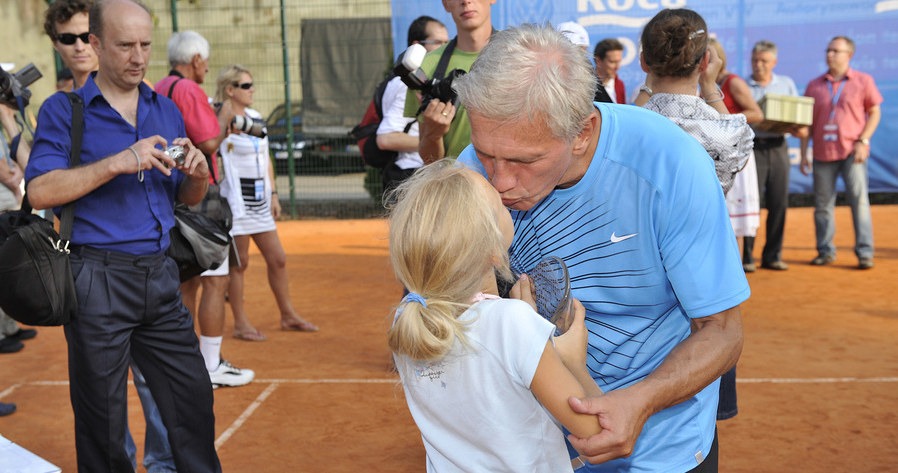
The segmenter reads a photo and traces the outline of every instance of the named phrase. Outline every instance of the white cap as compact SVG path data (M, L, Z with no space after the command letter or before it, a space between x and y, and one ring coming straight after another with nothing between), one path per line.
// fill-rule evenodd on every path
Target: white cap
M590 47L590 42L589 37L587 32L583 26L576 22L568 21L569 22L564 22L556 26L556 30L560 32L574 44L578 46Z

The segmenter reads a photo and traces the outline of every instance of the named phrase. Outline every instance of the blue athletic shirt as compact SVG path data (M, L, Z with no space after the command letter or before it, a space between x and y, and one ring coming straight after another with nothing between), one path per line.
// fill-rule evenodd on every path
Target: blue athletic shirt
M711 159L699 143L665 117L635 106L595 103L602 117L599 143L586 174L574 187L555 190L529 211L511 211L516 233L510 251L512 262L527 271L546 255L562 257L570 271L573 296L584 304L589 338L587 365L603 392L630 386L655 370L675 346L690 335L690 319L709 316L741 304L750 295L722 192ZM589 467L587 471L684 472L694 468L709 452L715 429L719 381L714 382L693 398L655 414L647 421L631 456ZM460 156L458 161L486 175L471 145Z
M110 250L137 255L161 254L169 246L169 231L174 224L173 206L184 175L174 168L168 177L156 168L144 171L144 181L139 183L137 173L119 175L76 201L73 227L72 244ZM84 86L76 91L84 100L84 130L80 160L82 164L92 163L122 151L142 139L158 134L170 143L174 138L186 136L183 119L175 104L165 97L158 95L145 84L140 83L136 128L123 119L102 95L96 84L92 73ZM68 168L71 150L71 106L66 94L58 93L48 98L40 108L31 156L25 173L26 182L53 170ZM59 216L62 207L57 207L52 210ZM138 162L134 157L135 171Z

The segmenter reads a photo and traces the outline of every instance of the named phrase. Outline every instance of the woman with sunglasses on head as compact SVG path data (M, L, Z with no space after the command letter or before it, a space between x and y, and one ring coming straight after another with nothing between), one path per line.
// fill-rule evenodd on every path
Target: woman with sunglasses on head
M232 125L232 132L220 145L219 151L227 173L221 189L228 195L233 215L233 227L231 231L239 258L240 265L231 268L228 294L235 320L234 338L250 341L265 341L265 335L253 326L246 314L243 297L244 289L244 274L249 261L248 251L250 237L255 242L266 262L269 285L274 293L280 313L280 325L282 330L315 332L319 328L299 316L295 310L289 297L289 282L286 270L286 255L278 237L275 221L280 215L281 209L275 186L273 166L270 160L267 138L239 132ZM248 107L253 103L253 79L248 69L238 64L232 64L222 69L218 76L215 102L230 106L236 117L242 117L246 120L262 120L260 112Z

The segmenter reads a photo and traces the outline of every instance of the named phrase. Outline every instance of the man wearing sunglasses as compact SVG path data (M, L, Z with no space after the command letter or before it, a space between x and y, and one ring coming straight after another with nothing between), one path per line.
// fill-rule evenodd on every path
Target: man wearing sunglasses
M55 0L49 7L45 15L44 30L53 42L53 47L61 57L62 61L72 72L74 80L73 90L83 86L90 72L97 70L98 66L98 60L95 52L89 44L89 18L90 0Z

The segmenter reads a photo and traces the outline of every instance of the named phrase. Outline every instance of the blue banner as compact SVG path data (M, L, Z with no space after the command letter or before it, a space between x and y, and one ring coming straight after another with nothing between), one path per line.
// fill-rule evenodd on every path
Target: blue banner
M830 39L838 34L850 37L856 43L856 52L851 62L852 68L872 75L884 98L881 122L872 140L869 172L871 192L898 192L898 140L890 139L898 134L898 0L846 0L498 0L492 7L492 24L498 29L529 22L534 23L576 21L585 27L590 36L590 51L602 38L615 37L625 45L623 63L619 75L629 95L645 80L637 56L639 38L642 28L662 8L691 8L703 16L712 34L720 40L728 56L728 69L744 78L750 75L750 51L755 42L762 39L773 41L779 47L777 74L790 76L802 93L808 81L826 72L825 49ZM439 0L392 0L392 27L394 46L397 55L406 48L408 24L420 15L429 15L447 24L450 38L455 35L455 25ZM812 193L812 180L798 171L798 140L790 139L793 154L790 193Z

